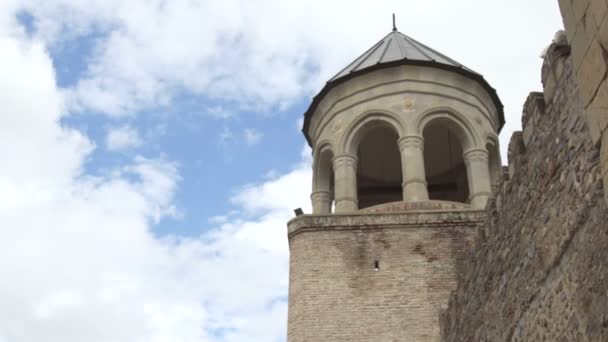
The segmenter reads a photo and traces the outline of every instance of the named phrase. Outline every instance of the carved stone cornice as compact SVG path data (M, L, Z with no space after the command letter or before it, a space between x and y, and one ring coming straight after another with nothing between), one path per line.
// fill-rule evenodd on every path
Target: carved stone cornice
M486 214L485 210L461 210L451 210L439 211L435 210L423 211L425 210L396 213L364 213L317 215L305 215L299 216L291 220L288 224L288 235L290 240L295 236L302 233L316 232L341 231L353 231L391 229L417 229L421 227L428 228L445 228L445 229L462 227L469 228L474 228L486 219Z
M478 161L487 162L488 160L489 154L487 150L483 149L471 149L466 151L463 155L464 158L466 162Z
M333 162L334 169L342 168L343 167L349 167L354 168L356 169L358 161L358 159L356 156L349 154L345 154L338 156L334 157Z
M400 150L402 151L408 148L414 148L422 150L424 149L424 138L421 136L416 135L412 135L410 136L406 136L399 139L398 142Z

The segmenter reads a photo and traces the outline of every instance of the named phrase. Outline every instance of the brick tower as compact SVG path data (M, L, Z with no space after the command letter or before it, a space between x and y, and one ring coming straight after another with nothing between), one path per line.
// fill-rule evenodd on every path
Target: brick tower
M491 193L491 184L499 175L500 161L497 136L504 123L502 105L495 91L481 75L434 50L399 32L395 29L330 80L315 98L305 114L303 131L314 155L312 195L313 214L298 216L289 222L290 266L288 342L389 341L438 341L440 337L439 314L447 305L450 292L455 289L461 260L474 239L476 225L484 219L483 209Z

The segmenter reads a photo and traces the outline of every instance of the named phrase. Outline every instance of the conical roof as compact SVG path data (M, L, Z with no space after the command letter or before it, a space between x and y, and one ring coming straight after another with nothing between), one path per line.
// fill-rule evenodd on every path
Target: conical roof
M442 64L457 68L461 68L473 74L477 73L452 59L440 53L396 30L394 30L374 45L363 54L332 78L330 82L358 71L381 64L404 60L423 62L430 62Z
M315 111L319 103L333 87L350 79L376 70L402 65L410 65L429 66L455 72L475 80L488 92L496 106L499 118L499 132L504 124L504 117L503 106L496 92L483 77L483 76L439 52L394 29L392 31L328 81L321 91L315 96L304 116L303 132L310 146L311 140L308 134L308 129L311 117Z

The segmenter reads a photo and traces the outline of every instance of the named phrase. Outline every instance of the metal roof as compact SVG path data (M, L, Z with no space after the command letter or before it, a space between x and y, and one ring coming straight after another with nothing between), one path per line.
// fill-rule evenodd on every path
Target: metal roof
M434 50L398 31L394 30L378 42L344 69L332 78L330 82L350 74L378 64L387 63L406 59L420 61L433 62L448 65L454 67L461 68L476 75L477 73L452 59Z
M482 75L472 70L450 58L394 29L391 32L328 81L322 90L314 97L312 102L305 114L304 123L302 130L310 146L311 142L308 132L310 119L318 104L329 91L333 87L352 78L375 70L402 65L415 65L430 66L458 73L473 79L483 86L493 99L499 114L499 132L504 124L503 106L494 88L489 85Z

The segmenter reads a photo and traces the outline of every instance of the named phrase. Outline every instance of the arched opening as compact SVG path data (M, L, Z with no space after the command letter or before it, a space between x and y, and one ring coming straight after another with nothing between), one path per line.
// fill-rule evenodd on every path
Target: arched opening
M398 143L398 135L394 128L388 124L378 123L366 128L362 135L357 151L358 162L357 179L357 194L359 209L390 202L402 201L402 181L401 158Z
M490 178L492 188L495 186L499 179L501 170L501 165L498 144L492 141L491 141L486 144L486 148L488 152L488 158Z
M334 155L330 148L321 149L318 156L316 156L316 162L314 170L313 193L313 211L318 214L325 214L333 212L333 207L335 195L334 188L335 181L334 178L333 161Z
M424 141L424 159L426 179L428 186L429 199L434 200L441 200L465 203L468 202L469 194L469 187L466 166L463 159L463 145L456 129L442 120L436 120L426 125L423 133Z

